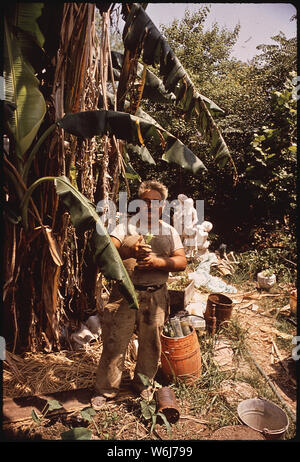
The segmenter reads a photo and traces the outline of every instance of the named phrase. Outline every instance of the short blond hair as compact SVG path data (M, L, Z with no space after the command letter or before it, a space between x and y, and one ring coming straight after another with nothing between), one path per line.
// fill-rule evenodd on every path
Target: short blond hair
M161 196L162 200L163 200L167 199L168 195L168 189L166 186L159 182L155 180L147 180L145 181L144 181L140 184L138 192L138 196L141 197L144 192L148 190L155 190L159 192Z

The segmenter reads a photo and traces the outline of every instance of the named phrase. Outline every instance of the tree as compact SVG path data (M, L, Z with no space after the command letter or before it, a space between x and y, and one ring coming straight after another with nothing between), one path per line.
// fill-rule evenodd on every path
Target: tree
M266 172L253 169L253 178L245 173L247 168L257 164L252 145L255 133L260 133L262 126L269 126L274 106L272 94L274 90L282 92L286 79L291 71L295 70L297 52L295 39L286 40L282 33L273 38L277 44L270 46L262 46L258 49L263 52L250 62L244 63L229 56L240 30L237 25L233 31L222 29L215 23L209 31L204 31L205 22L210 10L202 7L194 14L187 13L182 21L175 21L169 26L163 26L163 33L177 54L182 59L187 70L192 76L196 86L203 95L209 95L225 112L218 117L218 124L228 145L238 171L238 183L234 184L228 168L218 169L213 162L193 120L187 124L178 108L170 106L167 109L160 104L147 103L147 109L162 124L194 151L207 167L207 171L202 173L198 178L193 177L187 172L174 168L166 174L161 172L161 179L167 178L170 192L174 198L178 193L187 191L196 199L205 199L205 215L214 222L216 232L220 235L220 239L239 249L242 244L251 243L253 224L265 223L266 211L260 207L252 180L265 182L262 177ZM271 208L271 202L266 202L269 218L283 220L284 212L278 215L281 206ZM154 174L153 168L146 173L138 160L134 165L137 171L150 176ZM291 157L284 160L278 155L278 162L290 162L290 168L294 169L294 161Z
M295 223L296 215L296 179L295 174L297 163L296 155L297 151L297 104L296 100L293 96L293 78L297 74L291 73L290 77L286 80L282 91L274 90L271 94L271 113L267 125L262 126L260 130L254 134L254 138L251 144L253 156L245 172L253 188L252 193L253 197L252 201L256 209L263 209L267 218L271 218L282 219L283 215L290 218L291 224Z

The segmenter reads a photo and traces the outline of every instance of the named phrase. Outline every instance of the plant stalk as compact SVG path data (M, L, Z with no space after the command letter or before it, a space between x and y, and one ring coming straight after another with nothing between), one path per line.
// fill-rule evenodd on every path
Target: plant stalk
M25 184L27 184L28 173L36 154L40 147L48 136L53 132L57 125L54 123L43 133L33 148L25 164L23 174L23 179Z

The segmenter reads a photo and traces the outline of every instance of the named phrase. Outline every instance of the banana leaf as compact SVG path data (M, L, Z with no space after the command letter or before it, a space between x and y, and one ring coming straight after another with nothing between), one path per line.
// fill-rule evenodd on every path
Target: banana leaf
M146 77L145 84L143 92L143 98L149 98L151 101L163 103L169 103L174 102L176 98L174 94L170 92L167 92L161 80L154 73L147 69L146 72ZM118 81L120 77L120 72L122 68L124 57L122 53L115 51L111 52L112 59L112 63L114 71L114 78ZM141 78L143 70L143 66L141 63L137 63L137 76Z
M94 262L98 265L99 269L106 278L110 280L115 280L119 282L121 290L128 301L131 308L138 309L138 302L136 292L117 250L110 238L97 213L94 205L73 186L65 176L55 178L55 184L57 193L70 214L71 221L75 228L77 233L81 234L88 230L93 230L89 243Z
M43 3L35 2L17 2L14 4L8 4L6 11L6 16L11 24L12 23L20 31L26 32L31 36L31 40L35 41L41 49L44 46L45 39L41 31L37 21L42 16L42 12L44 5ZM22 46L27 46L27 44L22 44Z
M95 136L103 136L104 134L115 135L117 139L122 139L133 145L144 146L148 142L153 141L157 147L163 149L164 153L162 158L167 162L174 162L178 164L182 167L190 170L195 173L206 168L200 159L179 140L156 124L142 118L131 115L129 113L107 110L100 110L96 111L88 111L67 115L56 123L66 131L76 136L87 138L91 138Z
M164 131L164 128L153 118L139 107L135 115L140 118L145 120L154 125L159 129L163 131ZM114 94L111 93L107 91L106 96L107 96L107 100L109 104L109 108L113 109L114 107L115 99ZM99 110L104 108L102 95L100 95L98 101L98 106ZM130 103L126 100L125 99L124 105L124 109L127 111L130 107Z
M132 153L132 152L138 155L143 161L153 165L157 164L156 163L155 161L146 147L147 146L139 146L128 143L126 143L125 146L126 151L130 153Z
M39 81L35 75L35 71L29 62L24 56L22 49L27 49L26 55L29 54L28 50L32 44L33 48L42 43L42 35L39 31L35 18L39 14L40 8L40 4L29 4L25 7L22 6L27 4L17 3L15 9L14 24L8 23L12 16L7 16L4 21L4 66L5 88L5 100L16 106L16 110L12 113L12 117L6 122L6 126L9 133L15 140L17 154L21 159L30 146L36 135L43 120L46 110L46 105L42 94L39 89ZM23 28L22 41L19 40L14 26L19 23ZM29 12L28 5L32 5L33 10L35 13L32 18Z
M143 93L143 98L147 98L154 102L167 103L176 103L176 97L174 93L167 91L163 81L147 68L146 74L146 78L145 85ZM122 67L124 56L122 53L115 51L111 51L112 58L112 62L114 70L114 76L115 80L119 80L120 75L120 71ZM224 110L219 107L211 100L203 95L198 93L203 100L207 106L212 115L216 116L219 115L224 114ZM138 62L137 65L137 73L138 77L141 77L143 69L143 65Z
M215 122L202 97L195 88L187 73L165 39L139 4L131 4L130 11L127 16L123 33L123 40L125 48L131 51L141 50L143 63L155 66L159 65L159 72L163 79L163 83L167 91L175 93L177 106L187 112L188 118L194 114L203 121L199 124L199 128L205 140L211 147L211 152L219 165L223 166L227 160L231 160L236 173L235 167L227 146Z

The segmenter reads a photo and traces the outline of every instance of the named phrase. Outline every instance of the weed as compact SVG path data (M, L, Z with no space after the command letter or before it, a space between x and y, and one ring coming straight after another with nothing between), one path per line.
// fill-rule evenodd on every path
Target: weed
M259 251L255 249L238 255L239 264L238 267L238 271L248 274L250 279L255 279L257 274L261 271L271 268L281 282L288 283L290 282L295 283L296 279L296 267L294 262L290 258L289 253L285 252L284 248L266 248ZM289 258L285 255L287 254Z
M171 428L169 423L166 417L163 413L157 411L157 405L156 401L152 397L156 390L162 386L158 382L151 380L146 376L140 373L139 372L139 376L144 386L150 391L148 399L143 399L141 402L141 410L143 417L147 420L151 420L152 422L150 430L151 434L155 428L157 421L157 417L161 418L167 429L169 436L171 436Z
M49 411L60 409L62 408L62 405L56 400L48 400L45 405L41 412L41 413L40 417L33 408L32 413L32 418L34 422L38 425L41 425L42 423L45 419Z
M90 423L91 421L95 427L96 430L98 435L100 435L100 431L93 417L94 416L96 415L96 411L91 407L87 407L80 411L80 416L81 414L82 419Z
M219 331L219 335L225 335L231 342L231 346L233 350L235 357L239 357L245 352L246 346L246 341L248 330L242 328L237 320L231 319L228 323L221 325Z

